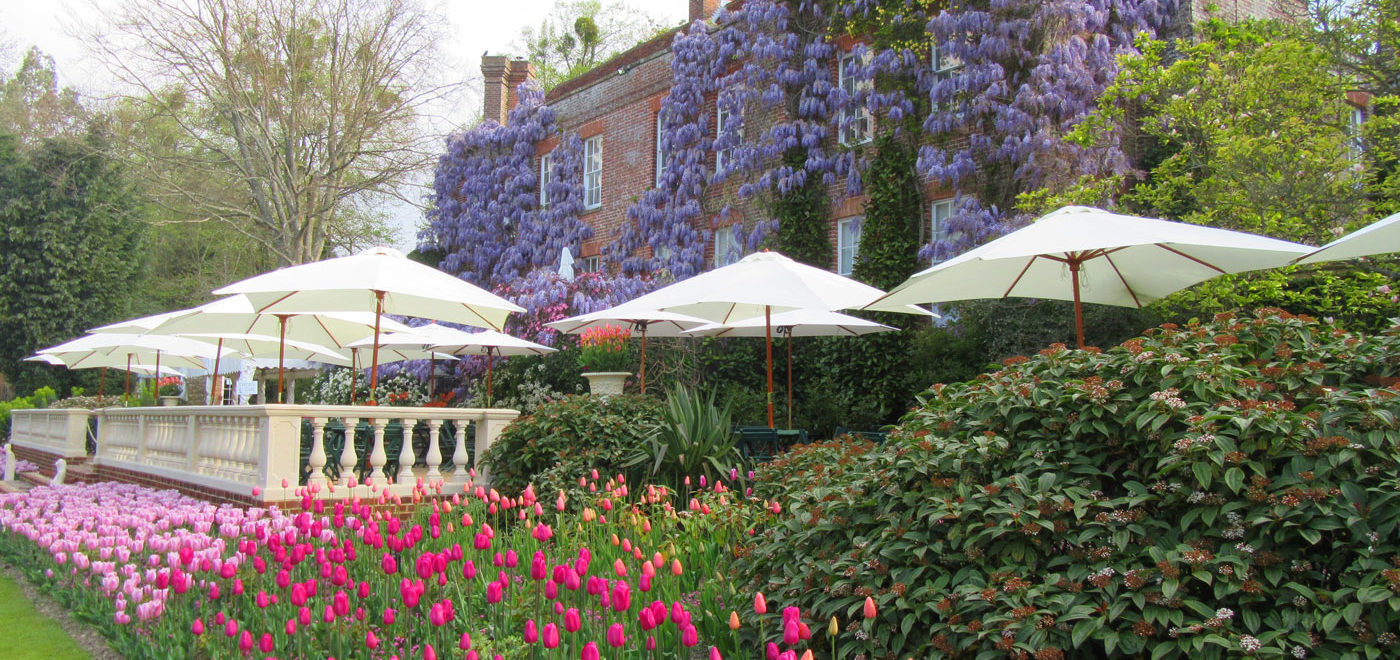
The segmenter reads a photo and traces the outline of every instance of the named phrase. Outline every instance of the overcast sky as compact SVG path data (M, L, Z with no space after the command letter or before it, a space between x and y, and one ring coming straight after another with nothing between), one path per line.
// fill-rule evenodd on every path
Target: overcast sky
M480 115L479 64L483 51L499 54L520 54L511 48L524 26L538 27L556 2L549 0L423 0L440 8L448 23L448 37L442 45L450 70L461 72L452 79L476 81L454 103L434 112L442 117L444 127L465 125ZM102 67L89 58L82 42L69 34L76 23L91 22L86 15L92 11L93 0L0 0L0 42L12 48L8 61L0 60L6 76L30 46L36 46L55 58L61 85L74 87L85 94L101 96L111 90L104 86L106 77ZM677 25L687 18L689 0L621 0L630 7L644 12L665 25ZM411 209L396 209L391 212L400 228L399 248L411 248L417 217ZM95 0L99 6L118 4L112 0Z

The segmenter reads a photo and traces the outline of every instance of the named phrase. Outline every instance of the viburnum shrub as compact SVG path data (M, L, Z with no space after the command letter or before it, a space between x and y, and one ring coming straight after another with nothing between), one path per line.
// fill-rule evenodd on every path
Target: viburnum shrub
M503 492L519 492L532 483L543 493L554 493L572 488L579 472L597 468L607 474L629 471L627 464L662 418L662 403L656 399L627 394L604 398L585 395L572 395L539 406L535 413L518 418L509 424L480 458L488 467L494 487ZM638 467L629 470L640 475Z
M586 372L617 372L625 370L631 363L627 343L631 330L622 326L602 325L584 331L579 338L579 362Z
M1218 316L1211 323L1161 327L1104 352L1053 347L965 383L934 386L883 445L822 444L799 449L760 471L756 494L782 498L783 516L758 534L739 566L757 588L801 605L818 619L852 616L869 596L879 607L870 632L837 637L843 655L861 653L870 658L1258 657L1394 657L1400 620L1400 488L1396 390L1400 341L1394 333L1368 337L1277 310L1262 310L1252 317Z

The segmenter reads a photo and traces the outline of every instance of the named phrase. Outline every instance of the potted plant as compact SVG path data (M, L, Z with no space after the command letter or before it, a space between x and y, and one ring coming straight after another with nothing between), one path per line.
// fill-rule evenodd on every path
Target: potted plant
M632 375L630 371L625 371L631 362L626 341L630 335L630 330L624 326L604 325L588 329L582 333L579 342L580 348L579 361L584 371L583 376L589 380L590 390L593 394L604 396L622 393L625 380Z
M182 385L180 377L176 376L171 376L158 379L158 394L161 406L172 406L177 405L182 389Z

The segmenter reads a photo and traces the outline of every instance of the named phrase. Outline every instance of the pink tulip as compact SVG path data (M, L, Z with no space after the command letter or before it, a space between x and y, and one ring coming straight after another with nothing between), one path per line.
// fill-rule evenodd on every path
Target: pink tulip
M432 645L430 644L425 644L423 650L423 660L437 660L437 655Z
M600 660L599 650L596 644L590 641L585 644L580 655L580 660Z
M613 568L618 577L626 577L627 573L627 568L621 558L615 560Z
M711 646L710 649L709 659L712 660L724 660L716 646Z
M867 619L873 619L877 614L876 606L872 597L867 596L864 602L863 611L864 617Z
M487 602L493 604L501 602L503 595L502 585L498 582L493 581L487 585Z
M607 629L606 638L609 645L615 648L620 648L625 645L626 639L623 627L620 623L614 623Z
M780 653L776 644L772 642L767 643L765 655L766 660L778 660Z
M762 592L757 592L755 596L753 608L756 613L761 615L767 613L767 607L766 600Z
M560 643L560 635L557 626L551 622L545 625L543 632L543 644L546 649L555 649Z
M693 647L698 644L698 630L692 625L687 624L681 631L681 641L683 646L688 647Z
M292 619L288 619L285 624L284 629L285 634L289 636L295 635L297 628L296 621Z
M253 641L251 633L244 629L239 639L238 646L240 650L246 653L253 648Z
M468 632L463 632L459 640L459 650L468 651L471 649L472 639Z
M202 619L196 618L192 625L191 630L192 634L196 636L200 636L204 633L205 627L202 621Z
M538 641L538 631L534 620L532 619L526 621L524 629L523 640L528 644L532 644Z
M581 626L581 619L579 611L575 608L570 608L565 612L564 619L565 628L569 633L577 632Z
M274 642L271 633L264 633L260 639L258 647L261 652L266 653L272 652L274 648Z

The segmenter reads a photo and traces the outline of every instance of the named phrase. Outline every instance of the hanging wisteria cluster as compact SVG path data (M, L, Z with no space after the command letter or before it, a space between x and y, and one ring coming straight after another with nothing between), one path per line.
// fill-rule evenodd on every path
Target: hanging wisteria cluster
M491 120L447 138L447 152L440 157L434 182L435 206L428 214L429 224L419 242L444 254L439 267L477 284L510 281L538 269L557 266L561 252L567 246L577 255L583 241L592 235L592 229L578 218L582 208L581 169L581 142L575 134L559 135L559 145L553 152L547 206L540 203L536 144L558 134L554 110L544 103L544 94L529 82L518 89L518 102L503 125Z
M1134 51L1134 39L1142 32L1153 37L1173 14L1176 0L1046 0L1031 3L997 1L960 3L933 16L925 28L939 48L943 63L927 87L931 111L922 123L929 138L920 151L919 171L958 194L956 209L949 222L949 240L925 248L924 257L946 258L1026 221L1009 209L1017 194L1088 175L1122 172L1129 165L1116 139L1101 147L1086 147L1064 141L1061 137L1086 116L1118 71L1116 57Z

